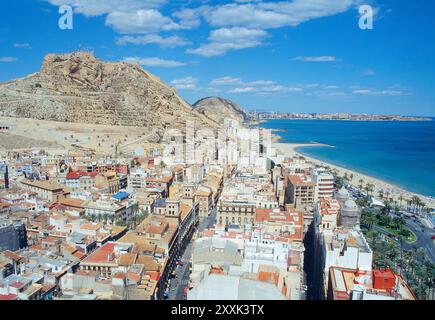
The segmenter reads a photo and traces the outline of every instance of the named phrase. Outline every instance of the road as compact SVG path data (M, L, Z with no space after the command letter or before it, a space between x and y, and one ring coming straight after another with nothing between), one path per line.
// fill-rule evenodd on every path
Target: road
M424 223L422 223L422 219L418 217L413 217L414 213L406 211L401 211L400 216L394 213L390 213L392 217L403 217L405 221L406 226L416 235L417 239L416 241L410 244L403 241L403 249L408 250L414 250L420 247L424 248L433 263L435 260L435 243L432 238L435 234L435 230ZM353 190L350 191L353 197L358 199L360 198L367 197L359 189L352 185ZM382 229L375 226L373 228L379 232L388 235L389 233ZM380 212L379 210L376 212Z
M435 230L431 228L420 222L420 219L418 218L415 220L405 216L406 225L417 237L417 241L416 241L410 245L414 248L420 247L425 248L433 263L435 260L435 248L434 241L431 237L435 235Z
M427 226L419 222L420 221L418 218L415 220L408 216L403 215L405 222L406 226L416 235L417 239L414 243L408 243L403 240L403 250L414 250L420 247L425 248L433 263L435 260L435 249L434 240L432 240L432 236L435 235L435 231ZM377 226L373 226L373 229L388 236L389 232ZM393 217L397 215L392 214ZM400 242L397 243L400 245Z
M189 275L190 277L189 268L189 260L191 259L192 251L192 240L186 247L185 251L183 253L181 260L183 264L181 267L177 267L175 276L170 282L169 296L169 300L184 300L184 292L185 288L189 286ZM210 215L200 220L198 227L196 232L201 232L206 229L210 227L215 223L216 215L216 206L211 211Z

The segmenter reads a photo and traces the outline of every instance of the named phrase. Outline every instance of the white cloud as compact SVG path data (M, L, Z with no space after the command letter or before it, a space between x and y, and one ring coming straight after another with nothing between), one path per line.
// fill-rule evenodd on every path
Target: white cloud
M375 75L375 71L372 69L368 69L364 70L362 74L365 76L371 76Z
M46 0L50 3L57 6L65 5L69 5L73 7L75 12L87 16L98 16L115 12L133 12L137 10L146 9L155 9L160 7L168 1L166 0L121 0L123 1L115 0Z
M175 12L170 16L164 15L161 10L164 5L169 4L170 0L45 0L53 5L60 6L68 3L74 8L74 12L88 17L99 16L105 16L105 24L119 33L129 35L146 34L156 34L163 31L173 31L190 29L199 27L203 19L213 28L209 37L209 42L187 51L189 53L207 57L223 55L229 51L256 47L262 45L264 40L268 35L266 31L268 29L296 26L309 20L338 14L348 10L362 0L302 0L267 2L259 0L236 0L232 4L204 5L194 8L185 8ZM185 45L186 41L167 36L160 39L154 38L154 40L135 38L119 38L120 43L154 43L170 47Z
M360 90L355 90L351 93L359 95L380 96L399 96L406 95L406 93L401 90L380 90L362 89L358 89Z
M187 65L186 63L172 60L166 60L156 57L148 57L144 58L136 57L126 57L122 60L125 62L134 63L138 63L144 66L153 67L178 67Z
M234 0L234 2L239 3L257 3L263 1L261 0Z
M197 79L189 76L184 78L172 80L171 83L172 86L177 89L189 90L193 90L196 89Z
M179 19L179 23L181 24L187 28L195 28L200 26L201 22L201 16L205 14L206 14L207 11L211 9L211 7L207 6L203 6L195 9L184 9L173 14L173 17Z
M303 89L299 87L289 87L282 85L280 85L276 84L278 85L262 86L257 86L259 87L251 86L237 87L228 91L231 93L247 93L268 94L277 93L294 92L294 93L303 91Z
M247 93L256 91L256 89L252 87L237 87L239 88L235 88L229 91L231 93Z
M235 78L227 76L219 78L217 78L210 81L210 85L220 86L233 85L238 85L243 84L243 81L239 78Z
M347 95L343 92L331 92L326 95L330 96L343 96Z
M256 47L262 45L262 40L268 36L267 32L263 30L234 27L235 28L223 28L211 31L209 38L210 42L195 49L188 49L187 53L195 54L207 57L224 55L227 51Z
M126 33L130 34L151 33L163 30L167 31L180 29L181 27L169 18L164 16L158 11L154 9L146 9L142 10L138 10L134 12L126 12L116 11L109 14L106 18L106 25L113 27L117 32L126 34Z
M32 46L28 43L16 43L12 46L15 48L19 48L30 49L31 47Z
M228 90L229 93L255 93L259 94L285 92L302 92L303 88L300 86L287 86L278 84L274 81L270 80L265 80L245 81L240 78L233 77L229 76L224 76L226 77L217 78L210 81L210 85L214 86L227 87L231 87Z
M251 3L236 3L219 6L212 10L207 11L203 16L212 26L219 27L239 26L240 27L265 29L274 28L279 28L289 26L296 26L312 19L335 15L346 11L353 7L358 1L356 0L296 0L292 1L265 2Z
M14 57L0 57L0 62L7 63L14 62L18 59Z
M236 78L228 76L224 76L226 77L217 78L210 81L210 85L219 86L239 85L248 86L264 86L273 85L277 83L275 81L267 80L258 80L250 82L246 82L244 81L240 78Z
M59 6L66 4L73 6L75 14L82 14L87 17L101 16L105 14L105 24L111 27L117 32L125 34L138 34L153 33L163 31L187 29L191 26L177 23L170 18L161 14L160 8L169 1L165 0L125 0L121 1L117 0L45 0L54 5Z
M299 56L292 59L294 61L313 62L332 62L337 61L337 58L333 56Z
M140 45L153 44L157 44L163 47L170 47L185 46L190 44L190 42L178 36L163 37L159 35L155 34L149 34L141 36L124 36L117 39L116 43L119 45L136 44Z
M256 86L262 86L273 85L277 82L269 80L268 80L256 80L258 81L248 82L248 84Z

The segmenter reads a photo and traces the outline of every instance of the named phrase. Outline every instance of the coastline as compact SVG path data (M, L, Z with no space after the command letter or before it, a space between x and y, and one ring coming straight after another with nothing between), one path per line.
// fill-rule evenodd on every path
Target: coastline
M393 184L374 177L359 172L352 169L348 169L325 161L308 156L296 150L297 148L306 147L334 147L328 145L317 143L285 143L276 141L272 143L272 147L276 148L280 153L286 156L292 157L296 155L304 157L309 162L318 165L332 168L337 170L340 176L343 176L346 172L348 176L352 174L354 178L349 182L356 186L360 185L359 180L364 180L364 185L370 183L374 185L374 190L372 194L378 197L378 191L383 190L385 194L388 191L393 199L399 201L399 196L403 197L402 205L406 203L406 199L410 199L414 196L417 196L426 203L428 207L435 207L435 199L431 197L412 192Z

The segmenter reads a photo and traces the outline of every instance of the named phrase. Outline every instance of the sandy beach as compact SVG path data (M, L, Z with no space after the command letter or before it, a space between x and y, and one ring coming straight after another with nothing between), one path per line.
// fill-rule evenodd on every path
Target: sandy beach
M386 195L387 191L393 199L398 201L401 195L404 199L402 205L406 204L406 200L411 198L416 195L422 200L425 201L428 207L435 207L435 200L434 198L411 192L392 184L370 176L326 162L321 160L310 157L296 151L298 147L315 146L324 147L328 145L320 144L297 144L276 142L271 145L284 155L291 157L298 155L303 156L307 161L321 166L333 168L338 171L340 176L344 176L345 172L349 177L352 173L353 177L350 183L356 186L360 185L360 179L364 181L364 186L368 183L373 184L375 190L372 192L375 197L379 198L378 193L381 189Z

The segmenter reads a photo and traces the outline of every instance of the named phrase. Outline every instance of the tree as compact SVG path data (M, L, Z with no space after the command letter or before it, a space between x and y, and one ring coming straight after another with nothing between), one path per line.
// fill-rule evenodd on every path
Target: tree
M420 214L423 214L424 210L424 209L426 206L427 205L423 202L421 202L420 207Z
M390 197L389 198L390 194L390 193L387 189L387 192L385 194L386 200L388 201Z
M392 220L390 216L388 215L381 215L379 218L379 224L382 226L386 226L386 227L390 226Z
M367 211L363 213L361 219L361 223L365 225L368 229L369 230L371 230L373 226L377 221L377 219L375 215L372 211Z
M382 208L382 212L385 214L389 214L391 211L392 207L391 202L387 201L384 201L384 207Z
M392 219L391 223L394 228L399 230L402 229L405 224L405 220L401 217L396 217Z
M401 194L398 198L399 202L399 206L401 209L402 205L402 202L404 199L402 195Z
M337 189L341 189L343 187L344 183L344 179L342 177L336 176L335 177L334 182L336 190Z
M411 204L412 203L410 199L407 199L406 201L407 205L407 209L409 212Z
M414 206L414 213L417 213L418 208L420 207L422 203L421 199L417 196L413 196L411 199L411 204L415 205Z
M365 188L365 190L367 193L367 200L369 200L370 192L373 192L374 190L374 185L370 183L368 183Z
M362 179L359 180L359 185L358 186L360 190L363 190L364 182L364 180Z

